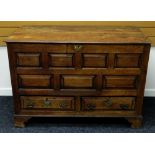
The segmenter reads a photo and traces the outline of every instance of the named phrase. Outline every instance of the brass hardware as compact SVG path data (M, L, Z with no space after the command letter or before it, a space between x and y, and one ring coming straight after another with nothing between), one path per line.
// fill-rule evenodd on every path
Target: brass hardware
M109 98L104 101L105 106L110 107L113 105L111 98Z
M120 104L120 108L124 110L128 110L129 109L129 105L127 104Z
M92 103L93 104L87 104L87 109L90 110L94 110L96 107L96 105Z
M82 48L84 46L80 45L74 45L74 50L77 52L79 52Z
M34 108L34 104L31 100L27 100L27 108Z
M44 105L45 107L49 107L51 104L51 103L48 99L47 97L44 101Z
M60 103L60 108L64 109L68 106L67 105L66 103Z

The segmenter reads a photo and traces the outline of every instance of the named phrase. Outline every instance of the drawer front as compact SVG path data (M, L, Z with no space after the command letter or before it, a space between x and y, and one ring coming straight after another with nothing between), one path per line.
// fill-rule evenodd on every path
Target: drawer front
M54 87L53 86L53 76L47 75L18 75L18 83L20 88L30 88L32 89L43 88L45 89Z
M110 110L134 110L135 106L136 98L134 97L82 97L81 106L81 110L84 111L93 111Z
M35 96L29 97L25 96L21 96L20 98L21 102L21 108L24 109L50 109L54 111L74 111L75 109L75 102L73 97L46 97L42 96L36 97Z

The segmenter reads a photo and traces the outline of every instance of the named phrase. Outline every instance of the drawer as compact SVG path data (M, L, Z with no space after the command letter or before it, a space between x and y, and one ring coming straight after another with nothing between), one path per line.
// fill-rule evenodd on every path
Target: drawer
M74 97L53 97L37 96L39 97L35 96L21 96L20 98L21 104L21 108L24 109L49 109L55 111L74 111L75 109L75 104Z
M93 111L110 110L134 110L135 106L136 98L134 97L82 97L81 106L81 110L84 111Z

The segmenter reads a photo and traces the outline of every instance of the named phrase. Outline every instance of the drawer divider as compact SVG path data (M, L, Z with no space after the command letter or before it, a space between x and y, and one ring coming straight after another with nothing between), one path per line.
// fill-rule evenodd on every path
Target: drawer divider
M54 74L54 88L55 90L59 90L60 88L60 75L58 74Z

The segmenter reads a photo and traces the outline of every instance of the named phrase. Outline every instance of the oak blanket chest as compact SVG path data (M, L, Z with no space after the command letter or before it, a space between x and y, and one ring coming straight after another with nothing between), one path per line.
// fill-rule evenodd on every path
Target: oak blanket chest
M34 27L25 27L21 28L7 39L7 44L9 59L14 101L14 123L16 127L24 127L26 122L33 117L125 117L131 124L131 126L137 128L141 126L142 122L142 108L145 84L150 47L150 44L138 28L130 27L112 27L90 26L38 26Z

